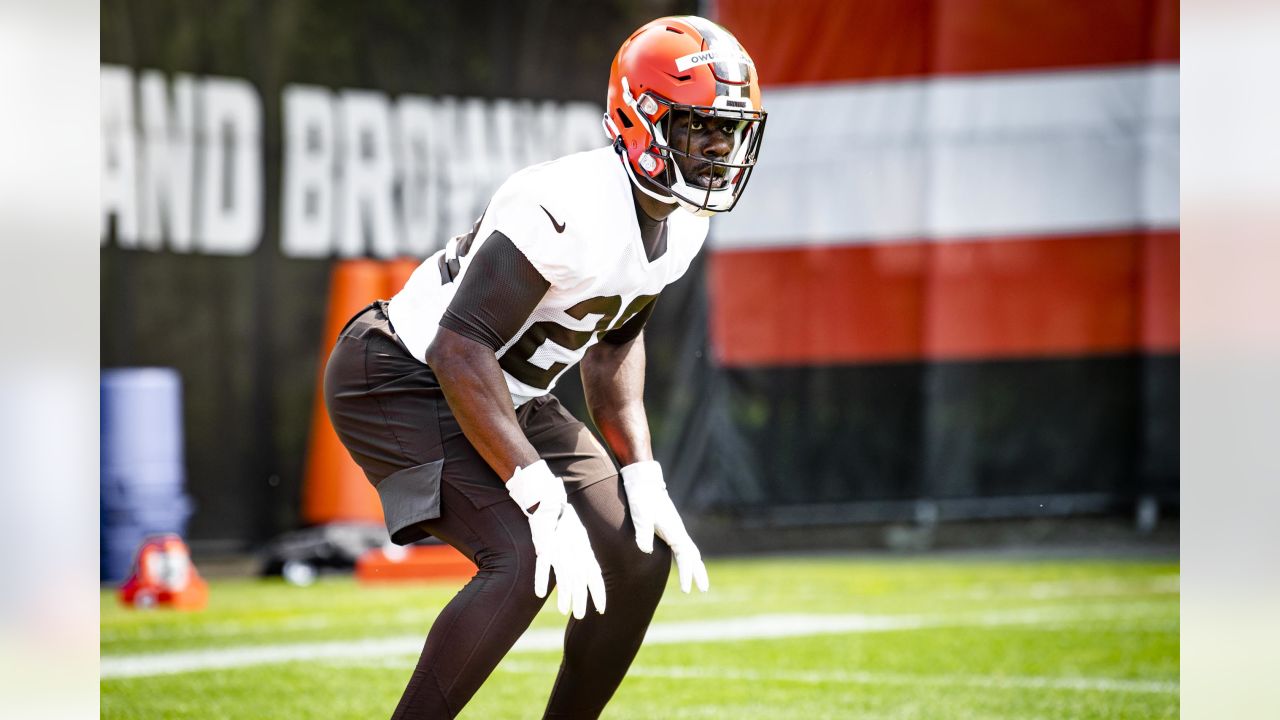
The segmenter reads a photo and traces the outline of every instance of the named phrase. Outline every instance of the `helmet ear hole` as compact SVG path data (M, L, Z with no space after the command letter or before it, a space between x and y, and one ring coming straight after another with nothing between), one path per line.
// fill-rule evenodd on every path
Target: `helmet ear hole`
M634 125L621 108L617 108L616 113L618 117L624 128L629 129L633 128Z

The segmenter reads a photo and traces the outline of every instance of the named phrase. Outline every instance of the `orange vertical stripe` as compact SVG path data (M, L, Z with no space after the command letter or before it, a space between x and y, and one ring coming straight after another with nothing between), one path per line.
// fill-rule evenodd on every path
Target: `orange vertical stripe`
M721 364L797 364L838 361L881 361L918 357L922 350L923 272L929 252L926 243L881 246L800 247L783 249L714 252L709 259L709 283L712 303L711 330L714 353Z
M1178 61L1180 57L1180 5L1179 0L1155 0L1152 24L1151 59L1159 61Z
M771 85L901 78L915 76L1091 67L1178 59L1178 0L948 0L944 2L909 0L719 0L716 19L735 34L752 55L766 91Z
M345 260L335 264L332 271L325 325L325 332L315 390L303 489L302 514L306 522L316 524L345 521L381 523L383 519L379 498L362 471L342 445L330 423L323 396L323 381L325 365L343 327L356 312L374 300L387 297L387 273L383 263L372 260Z
M835 0L796 0L759 2L752 0L721 0L717 5L717 21L733 32L755 61L761 82L766 89L772 84L835 81L924 75L928 69L928 0L862 0L858 2L843 2Z
M1135 348L1137 329L1137 284L1140 256L1136 234L1124 233L1048 239L1012 239L934 244L931 256L927 339L923 355L934 358L980 358L1122 352Z
M934 66L937 73L967 73L1105 65L1142 62L1151 59L1151 36L1155 3L1151 0L948 0L935 5Z
M712 344L717 360L726 365L775 365L933 359L982 359L1062 356L1143 351L1176 352L1178 345L1178 245L1176 232L1153 234L1134 232L1055 237L1030 237L947 242L922 242L875 246L793 247L777 249L716 251L709 260Z
M1142 331L1140 341L1141 347L1148 352L1178 352L1180 345L1180 237L1178 232L1148 233L1143 236L1142 312Z

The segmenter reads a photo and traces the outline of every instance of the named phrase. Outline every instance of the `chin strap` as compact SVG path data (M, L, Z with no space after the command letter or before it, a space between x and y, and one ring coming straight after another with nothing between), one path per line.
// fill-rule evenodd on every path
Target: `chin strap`
M639 177L635 172L627 158L623 139L610 118L606 115L603 120L607 134L613 138L612 147L619 157L632 184L643 193L652 198L665 204L677 204L678 200L673 196L661 194L644 186Z
M665 204L673 205L679 203L678 199L670 195L660 194L646 187L629 163L623 155L621 159L633 185L643 193L648 196Z

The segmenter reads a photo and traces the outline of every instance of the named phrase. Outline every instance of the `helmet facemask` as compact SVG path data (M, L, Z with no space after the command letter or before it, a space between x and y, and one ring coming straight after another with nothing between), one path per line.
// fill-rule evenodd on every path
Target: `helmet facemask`
M715 106L698 106L673 103L648 94L644 96L667 109L648 127L654 139L651 151L665 160L659 174L651 177L685 209L700 215L729 211L733 208L747 183L756 163L766 117L764 112L728 105L733 104L749 105L749 101L717 97ZM722 158L711 158L695 154L692 149L695 123L710 120L730 120L737 123L729 153ZM685 121L684 143L672 145L672 129L680 118ZM686 177L679 160L693 166L694 177ZM723 179L723 186L715 187L716 178ZM638 113L644 123L649 119L645 113ZM701 176L707 178L706 186L698 181Z

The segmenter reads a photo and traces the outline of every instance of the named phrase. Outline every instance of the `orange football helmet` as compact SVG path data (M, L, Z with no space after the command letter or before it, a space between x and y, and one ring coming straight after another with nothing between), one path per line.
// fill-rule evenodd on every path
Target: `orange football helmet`
M753 62L734 36L720 26L698 16L658 18L637 30L622 44L611 66L604 126L634 185L648 195L665 203L675 203L701 216L733 209L755 166L767 115L762 108L760 88ZM671 147L671 122L680 113L687 113L691 125L697 117L728 118L737 122L731 151L721 159L692 154L687 141L684 147ZM711 166L707 168L727 181L721 186L692 183L675 161L678 156Z

